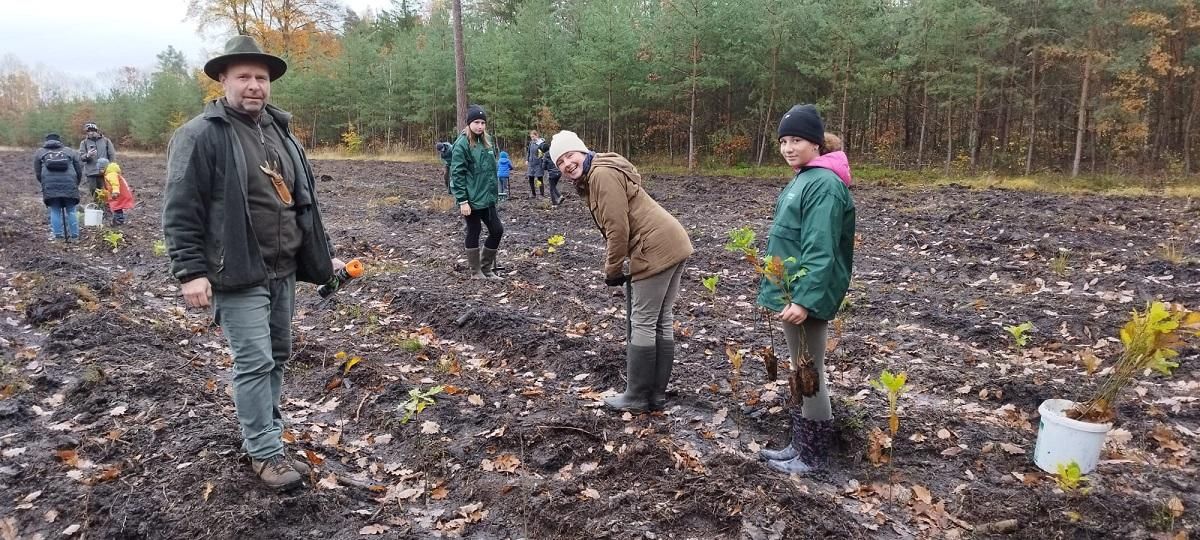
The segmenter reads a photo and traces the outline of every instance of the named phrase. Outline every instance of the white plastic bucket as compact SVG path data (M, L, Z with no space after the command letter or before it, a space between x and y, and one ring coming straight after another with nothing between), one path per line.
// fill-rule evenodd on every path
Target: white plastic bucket
M1086 474L1096 467L1107 433L1112 427L1111 423L1100 424L1076 420L1066 417L1063 412L1077 405L1073 401L1062 399L1048 399L1039 406L1040 419L1038 436L1033 458L1037 466L1048 473L1057 474L1059 464L1068 465L1073 461L1078 464L1081 474Z
M102 225L104 212L94 204L86 204L84 211L84 226L89 227L98 227Z

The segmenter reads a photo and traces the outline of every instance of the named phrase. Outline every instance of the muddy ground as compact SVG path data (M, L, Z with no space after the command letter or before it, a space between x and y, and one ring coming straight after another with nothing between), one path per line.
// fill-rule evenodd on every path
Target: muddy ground
M784 440L786 384L767 382L760 351L772 345L786 358L779 329L756 318L752 270L723 248L728 230L745 224L764 234L782 181L654 175L645 182L649 192L688 227L695 246L676 311L680 351L666 414L620 416L599 408L600 397L623 385L624 298L601 282L602 239L577 197L556 208L523 193L517 177L504 210L503 283L464 280L460 221L443 206L440 169L430 165L345 161L315 163L327 225L342 254L363 259L369 274L323 303L307 284L299 290L295 348L284 391L290 452L318 465L306 488L281 495L262 488L245 463L230 396L231 359L209 312L186 309L157 249L164 159L130 158L122 164L140 200L115 250L92 228L76 246L49 243L44 209L24 154L1 153L0 161L0 346L0 538L210 538L519 538L1185 538L1200 526L1195 446L1200 442L1200 370L1195 349L1186 349L1174 377L1143 377L1121 406L1117 427L1087 493L1065 492L1032 464L1040 401L1050 398L1082 399L1098 382L1079 359L1093 355L1108 367L1121 348L1112 338L1130 310L1158 298L1200 307L1200 205L1180 199L1050 195L992 189L855 186L860 236L852 291L836 329L829 373L841 435L837 456L828 470L805 478L775 475L755 458L756 450ZM867 383L883 369L907 372L912 389L901 398L900 431L884 464L869 450L870 431L887 427L886 398ZM404 423L409 392L444 385L435 402ZM1002 325L1033 322L1029 345L1017 350ZM726 349L749 351L736 378ZM721 275L715 299L699 282L712 273ZM557 233L566 241L551 253L546 239Z

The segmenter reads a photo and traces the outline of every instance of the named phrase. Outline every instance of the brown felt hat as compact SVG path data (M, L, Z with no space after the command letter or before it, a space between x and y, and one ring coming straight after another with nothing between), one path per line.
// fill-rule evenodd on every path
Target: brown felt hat
M287 71L287 63L281 58L265 53L257 42L251 36L239 35L229 39L226 43L224 53L209 60L204 66L204 73L213 80L219 81L221 75L227 68L230 63L243 60L260 61L268 66L269 78L272 82L282 76Z

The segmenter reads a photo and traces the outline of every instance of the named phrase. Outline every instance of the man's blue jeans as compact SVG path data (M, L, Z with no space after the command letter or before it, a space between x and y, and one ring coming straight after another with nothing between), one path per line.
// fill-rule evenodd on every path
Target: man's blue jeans
M70 239L77 239L80 235L78 219L76 212L77 202L66 198L52 198L45 201L48 211L51 231L54 238L64 238L69 235ZM66 229L64 232L64 224Z
M283 372L291 353L291 324L295 303L295 274L285 278L271 279L268 284L232 292L214 292L214 303L217 320L223 330L233 354L233 385L234 399L245 451L254 459L262 460L283 452L282 433L284 427L280 406Z

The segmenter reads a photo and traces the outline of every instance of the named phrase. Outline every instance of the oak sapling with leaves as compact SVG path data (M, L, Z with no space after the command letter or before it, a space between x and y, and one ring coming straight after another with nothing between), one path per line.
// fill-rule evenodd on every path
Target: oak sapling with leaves
M771 256L764 259L760 258L758 250L754 245L756 236L753 230L748 227L741 227L728 232L730 240L725 247L726 251L738 252L742 253L744 260L751 264L757 274L762 276L782 291L782 301L786 304L794 303L792 291L796 281L808 274L807 268L802 267L789 271L788 266L795 266L798 260L794 257L782 258L778 256Z
M1056 482L1059 488L1068 493L1078 492L1085 495L1089 493L1092 488L1083 486L1091 481L1082 473L1079 464L1073 460L1068 464L1059 463L1057 466L1057 473L1055 477Z
M402 410L406 412L401 419L401 423L405 424L415 416L421 412L427 407L436 403L433 396L443 391L444 387L440 385L430 388L429 390L423 391L418 388L414 388L409 391L409 399L402 406Z
M1010 334L1013 342L1014 348L1018 350L1023 349L1030 339L1030 332L1033 328L1033 324L1028 321L1016 325L1006 326L1002 327L1006 332Z
M115 230L108 230L102 237L104 242L109 245L113 252L115 253L118 248L122 243L124 239L123 233Z
M732 344L726 344L726 354L730 361L731 371L730 388L732 396L736 397L740 383L740 373L744 358L744 353Z
M704 287L710 294L713 298L715 303L716 294L716 290L719 280L719 275L715 274L708 276L701 279L701 282Z
M889 410L889 429L892 436L897 435L899 428L898 403L898 398L910 388L906 385L907 377L906 373L902 372L894 374L888 370L884 370L877 379L871 381L871 385L887 394Z

